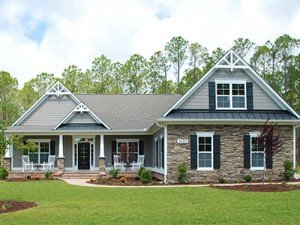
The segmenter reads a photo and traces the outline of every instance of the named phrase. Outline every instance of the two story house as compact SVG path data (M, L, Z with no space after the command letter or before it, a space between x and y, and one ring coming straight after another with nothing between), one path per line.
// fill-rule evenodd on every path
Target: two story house
M94 95L70 93L62 84L57 83L46 92L43 96L10 127L6 131L6 135L23 135L25 139L34 141L38 146L38 150L32 159L35 163L44 163L50 155L56 155L57 161L55 169L65 173L69 171L97 171L104 172L113 167L115 155L125 155L125 161L129 164L137 160L139 155L144 155L144 166L162 177L165 182L176 182L178 165L185 162L188 167L188 175L190 180L194 182L210 182L217 181L221 177L229 181L241 180L245 174L250 174L256 179L261 179L264 163L264 152L256 147L256 139L262 126L268 119L272 122L276 122L281 136L284 140L282 151L275 155L266 155L267 176L271 179L282 179L283 161L288 159L296 162L296 126L299 126L299 115L238 55L233 50L229 50L185 95L157 95L153 94L137 95ZM14 146L10 146L5 155L6 167L13 171L22 170L22 154Z

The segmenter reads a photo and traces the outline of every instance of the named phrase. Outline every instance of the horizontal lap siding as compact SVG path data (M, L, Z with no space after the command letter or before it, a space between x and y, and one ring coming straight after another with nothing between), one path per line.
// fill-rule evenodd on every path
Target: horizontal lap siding
M55 125L57 124L67 115L75 108L76 104L69 96L64 96L60 98L58 98L55 96L48 96L43 103L36 108L22 123L22 125Z
M73 159L72 150L72 136L64 136L63 139L63 152L65 159L65 167L72 167L72 157Z
M243 80L253 83L253 102L254 110L264 109L265 110L277 110L281 108L265 93L263 89L258 86L251 77L250 77L242 70L234 70L232 73L230 70L218 69L207 81L196 90L179 108L182 109L209 109L208 86L208 82L216 80L214 79Z
M91 115L85 112L83 113L79 113L79 112L77 113L66 122L69 124L78 124L82 123L86 124L97 123L91 116Z

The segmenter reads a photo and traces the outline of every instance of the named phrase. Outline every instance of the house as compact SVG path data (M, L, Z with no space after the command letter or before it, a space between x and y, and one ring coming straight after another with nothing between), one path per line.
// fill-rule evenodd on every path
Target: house
M242 59L233 50L229 50L184 96L174 95L91 95L70 93L62 84L57 83L46 92L41 98L10 127L6 130L6 134L22 135L38 144L38 151L34 157L34 163L41 163L46 160L48 156L55 154L57 158L56 169L63 172L68 171L106 171L113 167L113 156L125 153L125 160L130 163L136 160L139 155L145 155L144 166L150 169L156 174L163 174L164 181L173 182L177 180L177 168L179 164L185 162L188 166L188 175L191 181L209 182L216 181L221 177L227 180L240 180L245 174L251 174L255 180L261 177L264 166L264 153L255 147L256 138L262 125L269 119L279 125L280 134L284 140L281 152L273 156L266 155L267 178L278 179L282 176L283 168L282 164L285 159L296 161L296 126L299 126L299 115ZM12 146L7 150L5 160L6 166L14 171L22 170L21 153Z

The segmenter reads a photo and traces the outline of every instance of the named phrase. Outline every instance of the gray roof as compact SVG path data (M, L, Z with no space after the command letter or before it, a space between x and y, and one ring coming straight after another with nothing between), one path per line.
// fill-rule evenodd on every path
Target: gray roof
M61 125L57 130L61 130L78 131L92 131L107 130L106 128L99 124L63 124L65 125Z
M95 113L104 123L108 125L110 129L115 130L140 130L147 129L154 125L158 118L162 116L181 96L176 94L170 95L144 94L105 94L93 95L85 94L75 95L75 96Z
M28 126L24 125L19 125L21 126L10 126L6 129L9 131L16 131L20 132L25 131L23 132L32 131L50 131L55 127L51 125L26 125Z
M281 110L281 111L268 110L266 111L259 110L249 111L228 111L222 110L224 111L218 110L219 111L198 110L173 110L165 117L168 119L206 119L210 120L215 119L221 119L228 120L232 119L237 120L265 120L269 119L274 120L298 120L295 115L294 115L288 111Z

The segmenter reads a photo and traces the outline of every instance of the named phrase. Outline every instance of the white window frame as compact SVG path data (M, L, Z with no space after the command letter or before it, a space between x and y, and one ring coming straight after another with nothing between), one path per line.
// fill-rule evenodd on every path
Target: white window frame
M213 156L214 150L214 144L213 140L214 132L199 132L195 133L197 134L197 170L199 171L203 171L214 170L214 160ZM211 153L211 167L199 167L199 153L200 155L199 148L199 137L210 137L211 139L211 152L200 152L203 153Z
M94 170L96 167L95 168L96 162L95 164L96 156L96 145L95 147L96 136L74 136L73 134L72 139L72 168L76 170L78 170L78 143L83 142L89 142L90 144L90 170ZM80 141L74 140L78 138L89 138L94 139L91 141Z
M41 164L40 159L41 152L40 151L40 143L48 143L49 147L49 155L51 155L51 151L50 147L51 148L50 144L51 140L49 139L27 139L27 141L32 141L30 142L38 143L38 150L32 154L38 154L38 162L36 163Z
M139 143L140 139L116 139L116 153L119 153L118 144L120 142L125 142L127 143L127 147L129 146L129 142L137 142L137 158L138 160L139 152Z
M252 153L258 153L257 151L255 152L252 151L252 138L258 137L260 134L260 132L251 132L249 133L250 139L250 170L264 170L264 168L265 164L263 167L253 167L252 164ZM263 151L263 160L265 157L265 151ZM265 159L263 163L264 165L265 163Z
M246 110L247 108L247 94L246 85L246 81L242 80L216 80L215 83L215 92L216 100L215 98L216 104L216 109L227 110ZM219 107L218 106L218 97L223 96L225 95L218 95L217 92L217 88L218 84L229 84L229 100L230 106L229 108ZM240 95L233 95L232 92L232 85L235 84L244 84L245 91L245 95L244 96ZM233 97L244 97L245 105L245 107L243 108L239 108L233 107Z
M163 159L162 154L163 156L162 147L162 143L163 138L162 134L159 138L155 138L154 149L154 162L155 168L162 169L163 167ZM157 142L157 146L156 144Z

